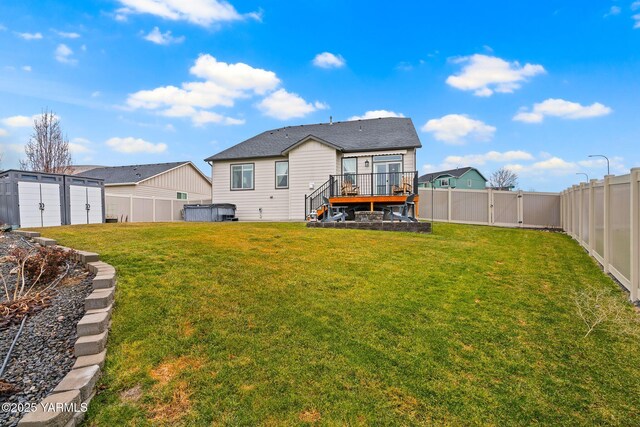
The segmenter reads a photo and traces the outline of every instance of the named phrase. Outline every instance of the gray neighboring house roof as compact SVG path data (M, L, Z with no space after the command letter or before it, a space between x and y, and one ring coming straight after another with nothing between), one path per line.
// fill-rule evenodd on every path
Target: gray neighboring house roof
M206 159L207 162L212 161L267 157L276 157L284 155L290 148L308 137L314 137L344 152L349 152L383 150L418 148L422 146L411 118L380 118L374 119L292 126L269 130L246 140Z
M184 161L180 162L176 162L152 164L105 167L96 168L88 171L82 172L82 177L99 178L104 180L105 185L124 184L136 184L152 177L163 173L180 166L191 163L190 161ZM210 179L205 175L194 166L208 181Z
M456 178L459 178L463 175L470 170L474 170L483 178L487 181L485 177L476 168L470 167L463 167L449 170L434 172L420 176L418 180L419 183L426 183L430 182L434 179L444 176L448 176Z

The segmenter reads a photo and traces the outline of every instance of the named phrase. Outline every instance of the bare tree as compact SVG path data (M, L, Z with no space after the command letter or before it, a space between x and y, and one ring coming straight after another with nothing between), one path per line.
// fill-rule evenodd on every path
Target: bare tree
M498 190L509 190L516 187L518 184L518 175L514 172L510 170L503 167L496 171L492 173L489 180L489 184L491 188Z
M68 140L63 134L59 119L53 112L46 109L34 121L33 132L25 148L26 160L20 162L21 169L50 173L67 173L72 163Z

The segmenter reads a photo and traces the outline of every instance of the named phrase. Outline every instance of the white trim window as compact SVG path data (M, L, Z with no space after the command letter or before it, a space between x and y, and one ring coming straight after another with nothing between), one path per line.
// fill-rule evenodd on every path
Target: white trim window
M184 192L177 192L177 199L180 200L187 200L188 198L188 193Z
M441 187L448 187L449 185L449 178L442 178L441 180L440 178L440 183Z
M246 164L241 164L231 165L231 190L254 190L254 163L248 163Z
M289 186L289 161L275 161L275 189L287 189Z

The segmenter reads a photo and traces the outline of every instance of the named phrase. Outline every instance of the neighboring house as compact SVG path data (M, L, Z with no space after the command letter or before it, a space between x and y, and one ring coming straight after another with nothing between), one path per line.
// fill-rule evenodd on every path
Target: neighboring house
M381 118L377 119L293 126L266 131L206 159L212 165L212 198L214 203L234 203L237 207L237 216L242 220L302 220L319 208L324 195L336 203L338 197L349 195L349 199L342 197L339 203L370 208L402 202L406 197L404 190L417 190L416 153L421 144L412 121L408 118Z
M435 188L447 188L470 189L485 189L487 184L487 180L476 168L470 167L464 167L450 170L435 172L423 175L419 177L419 188L431 188L431 182Z
M68 167L67 174L72 175L82 175L84 172L98 168L103 168L106 166L100 165L72 165Z
M194 200L211 199L211 183L208 177L203 173L190 161L179 162L94 168L90 170L85 170L81 175L85 177L103 179L106 196L114 195L181 200Z

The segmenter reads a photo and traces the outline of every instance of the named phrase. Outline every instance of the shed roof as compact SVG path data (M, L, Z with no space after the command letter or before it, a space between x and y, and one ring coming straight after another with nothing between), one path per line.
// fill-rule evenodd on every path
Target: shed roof
M204 160L211 161L266 157L276 157L281 156L298 143L307 138L312 137L319 139L344 152L348 152L416 148L422 147L411 118L381 118L373 119L291 126L266 131L229 148Z

